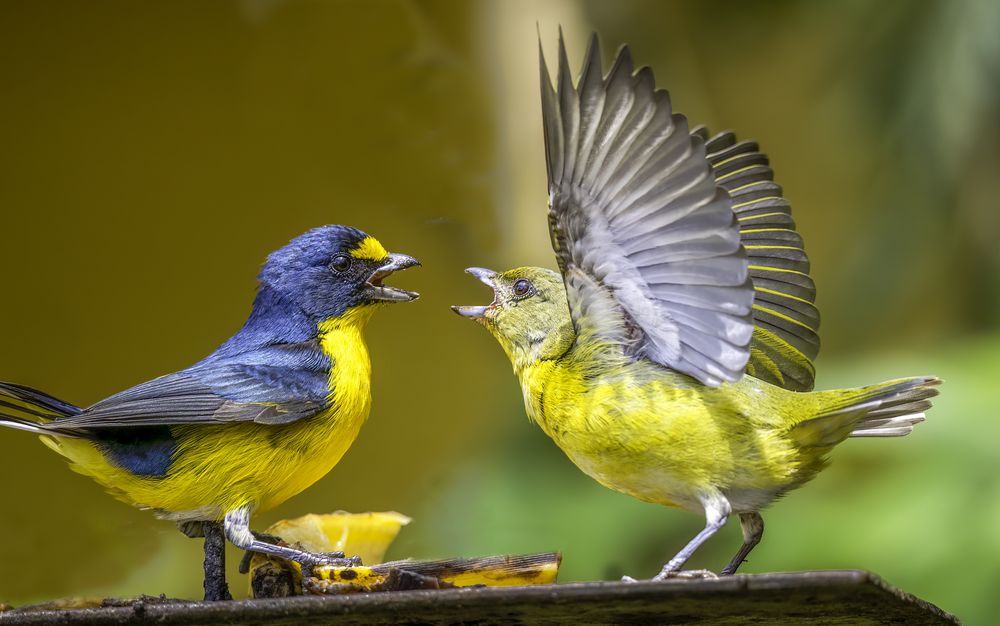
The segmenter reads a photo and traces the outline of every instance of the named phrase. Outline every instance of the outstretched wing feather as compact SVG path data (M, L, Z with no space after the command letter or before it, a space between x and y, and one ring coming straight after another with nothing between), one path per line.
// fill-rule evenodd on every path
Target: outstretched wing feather
M753 297L748 264L730 197L716 182L703 138L689 132L686 118L672 110L668 93L656 90L652 72L646 67L634 73L630 51L623 47L607 75L603 76L597 37L592 37L578 84L574 85L560 32L559 65L554 88L540 47L542 107L550 201L549 223L553 247L567 287L571 313L580 335L620 345L629 357L650 359L713 386L740 378L749 357Z

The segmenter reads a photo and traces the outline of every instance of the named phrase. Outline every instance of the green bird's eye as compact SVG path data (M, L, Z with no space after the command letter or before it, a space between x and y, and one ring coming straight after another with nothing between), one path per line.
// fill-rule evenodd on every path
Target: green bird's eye
M336 255L331 262L331 268L340 273L347 271L351 267L352 261L350 257L345 255Z
M512 291L515 296L520 298L527 296L533 292L533 287L530 281L526 279L518 279L513 285Z

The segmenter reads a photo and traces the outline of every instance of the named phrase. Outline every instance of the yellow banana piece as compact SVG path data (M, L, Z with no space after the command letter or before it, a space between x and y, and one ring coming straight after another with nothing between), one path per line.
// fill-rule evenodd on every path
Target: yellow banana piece
M316 566L303 585L300 564L254 553L249 562L251 593L254 597L282 597L301 593L328 594L386 591L407 589L461 587L480 585L495 586L513 586L547 584L555 583L561 559L558 553L422 561L404 560L379 563L402 527L412 521L407 516L394 512L360 513L337 512L330 514L312 514L289 520L282 520L269 527L266 533L280 539L286 544L315 553L342 552L349 557L360 557L362 564Z
M349 556L359 556L363 563L377 563L383 560L386 551L397 535L400 529L411 521L409 517L396 512L381 512L351 513L340 511L329 514L311 514L288 520L282 520L267 528L265 533L279 538L286 543L314 553L331 552L342 552ZM257 597L277 597L301 593L301 567L296 563L254 553L249 562L251 596Z
M492 586L517 586L551 584L556 580L561 559L557 552L527 555L495 556L461 559L451 559L432 561L396 561L370 566L347 567L337 566L321 566L313 568L313 578L306 583L305 588L308 593L321 594L400 590L418 588L466 587L479 585Z

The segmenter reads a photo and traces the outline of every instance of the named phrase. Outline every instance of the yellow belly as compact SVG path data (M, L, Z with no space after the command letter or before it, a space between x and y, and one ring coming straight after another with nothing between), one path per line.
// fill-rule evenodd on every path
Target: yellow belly
M528 413L580 469L605 486L645 501L695 510L701 509L699 495L711 490L761 494L772 499L775 491L794 480L798 465L798 453L781 434L782 410L773 398L755 397L747 383L712 389L687 384L669 372L638 371L616 368L604 376L595 376L595 368L587 368L589 376L583 377L573 365L548 362L527 369L520 374Z

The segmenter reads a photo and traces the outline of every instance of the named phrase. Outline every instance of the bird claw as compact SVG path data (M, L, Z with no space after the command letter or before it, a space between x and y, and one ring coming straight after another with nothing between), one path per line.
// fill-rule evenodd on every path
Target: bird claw
M664 571L653 577L653 581L660 581L670 579L717 579L718 575L713 572L706 569L701 569L697 570Z
M333 565L345 567L358 566L362 565L361 557L357 556L346 557L344 552L340 551L335 552L307 553L316 559L313 565Z
M287 546L288 544L279 536L267 533L255 531L250 531L256 540L279 546ZM250 571L251 561L254 555L259 553L250 550L245 550L237 570L242 574L246 574Z
M346 557L344 552L338 551L336 552L314 553L303 553L307 556L299 561L301 566L303 579L311 578L313 568L320 566L349 567L355 567L363 565L362 560L359 556Z
M670 579L717 579L718 575L708 570L703 569L699 570L683 570L662 572L650 579L652 581L660 581ZM636 583L641 581L637 579L627 575L621 577L621 582L628 583Z
M706 569L688 569L684 570L668 571L661 572L649 579L655 581L667 580L672 578L676 578L684 580L707 580L720 577L717 574ZM629 576L622 576L622 583L636 583L640 580Z

